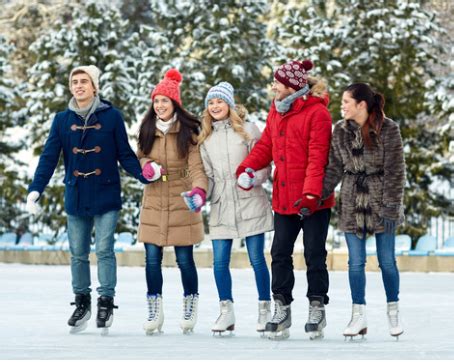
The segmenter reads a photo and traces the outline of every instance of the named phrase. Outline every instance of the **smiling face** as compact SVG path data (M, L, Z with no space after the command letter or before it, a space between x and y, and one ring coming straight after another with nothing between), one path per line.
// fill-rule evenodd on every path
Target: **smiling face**
M272 90L275 94L275 99L279 101L283 100L284 99L288 96L296 92L293 88L288 87L282 83L275 79L274 80L272 84Z
M228 118L229 114L229 105L223 100L219 98L213 98L208 101L208 111L210 115L215 121L224 120Z
M365 101L358 102L354 99L349 91L344 91L342 98L342 102L341 109L344 119L348 119L357 121L357 122L361 121L367 117L367 105Z
M86 104L90 102L94 98L96 91L92 81L90 77L87 73L77 73L72 76L71 81L71 90L70 88L71 93L74 97L79 106L82 104Z
M153 107L156 114L161 120L166 121L170 120L173 116L175 109L171 99L168 97L161 95L156 95L153 100Z

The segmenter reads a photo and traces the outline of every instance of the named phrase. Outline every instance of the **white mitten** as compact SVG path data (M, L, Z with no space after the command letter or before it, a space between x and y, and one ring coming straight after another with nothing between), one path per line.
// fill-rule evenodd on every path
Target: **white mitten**
M41 212L41 208L37 202L38 198L40 197L40 193L36 191L33 191L28 194L27 199L26 207L26 211L34 215L38 214Z

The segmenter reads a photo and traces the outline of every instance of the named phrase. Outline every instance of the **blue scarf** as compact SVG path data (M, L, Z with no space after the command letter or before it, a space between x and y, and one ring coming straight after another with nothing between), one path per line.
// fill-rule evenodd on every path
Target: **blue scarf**
M284 113L288 112L291 106L296 99L305 95L309 93L310 89L308 84L306 84L303 88L292 94L280 101L275 99L274 101L275 105L276 108L279 113Z

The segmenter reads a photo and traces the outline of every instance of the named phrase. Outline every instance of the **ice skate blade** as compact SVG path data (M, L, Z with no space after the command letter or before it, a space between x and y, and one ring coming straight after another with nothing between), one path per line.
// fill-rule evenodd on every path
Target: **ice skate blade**
M276 332L268 332L268 339L272 340L276 340L276 341L288 339L290 336L290 334L289 329L284 329L284 330Z
M402 332L398 334L391 334L392 337L394 337L396 342L399 342L399 336L403 334L403 332Z
M183 329L182 332L184 335L190 335L194 333L193 328L188 329L190 328L186 329Z
M321 331L319 331L309 332L309 336L310 340L319 340L324 338L324 334L323 330Z
M75 326L71 327L69 333L72 334L77 334L83 331L88 328L88 324L87 322L83 322L81 325L77 326Z
M104 327L100 328L100 335L103 336L108 336L109 334L109 328L107 327Z
M165 333L160 329L154 329L152 330L145 330L145 334L148 336L159 335Z
M235 334L234 335L233 331L212 331L213 335L213 337L218 338L230 338L234 336Z

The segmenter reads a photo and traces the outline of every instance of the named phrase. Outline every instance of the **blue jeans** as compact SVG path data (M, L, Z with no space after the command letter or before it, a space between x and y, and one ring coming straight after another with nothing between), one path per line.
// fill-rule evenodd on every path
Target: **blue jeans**
M147 295L150 296L162 295L163 280L162 271L162 266L163 248L149 243L144 243L146 254L146 265L145 269L146 273L147 289ZM177 264L180 270L184 292L184 297L193 294L198 294L198 277L196 268L193 257L193 246L174 246Z
M387 298L387 302L393 302L398 301L399 287L399 273L396 262L395 253L395 235L386 233L375 233L377 252L377 256L382 275L382 278ZM345 233L349 252L349 281L351 290L352 300L354 304L366 304L365 299L366 275L365 276L366 253L366 244L365 239L361 239L352 233Z
M232 281L229 267L231 254L232 243L233 239L226 239L224 240L212 240L214 264L214 274L220 300L229 300L233 301L232 292ZM254 270L257 289L260 301L270 301L270 277L269 272L264 255L264 234L245 237L250 262Z
M113 297L115 294L115 289L117 281L117 276L116 259L114 251L114 235L119 215L119 210L113 210L100 215L90 216L80 216L68 215L67 219L69 244L71 255L71 268L73 292L76 294L89 294L91 291L90 287L91 283L89 258L91 243L91 236L94 225L95 233L95 250L97 259L99 287L97 289L98 295Z

